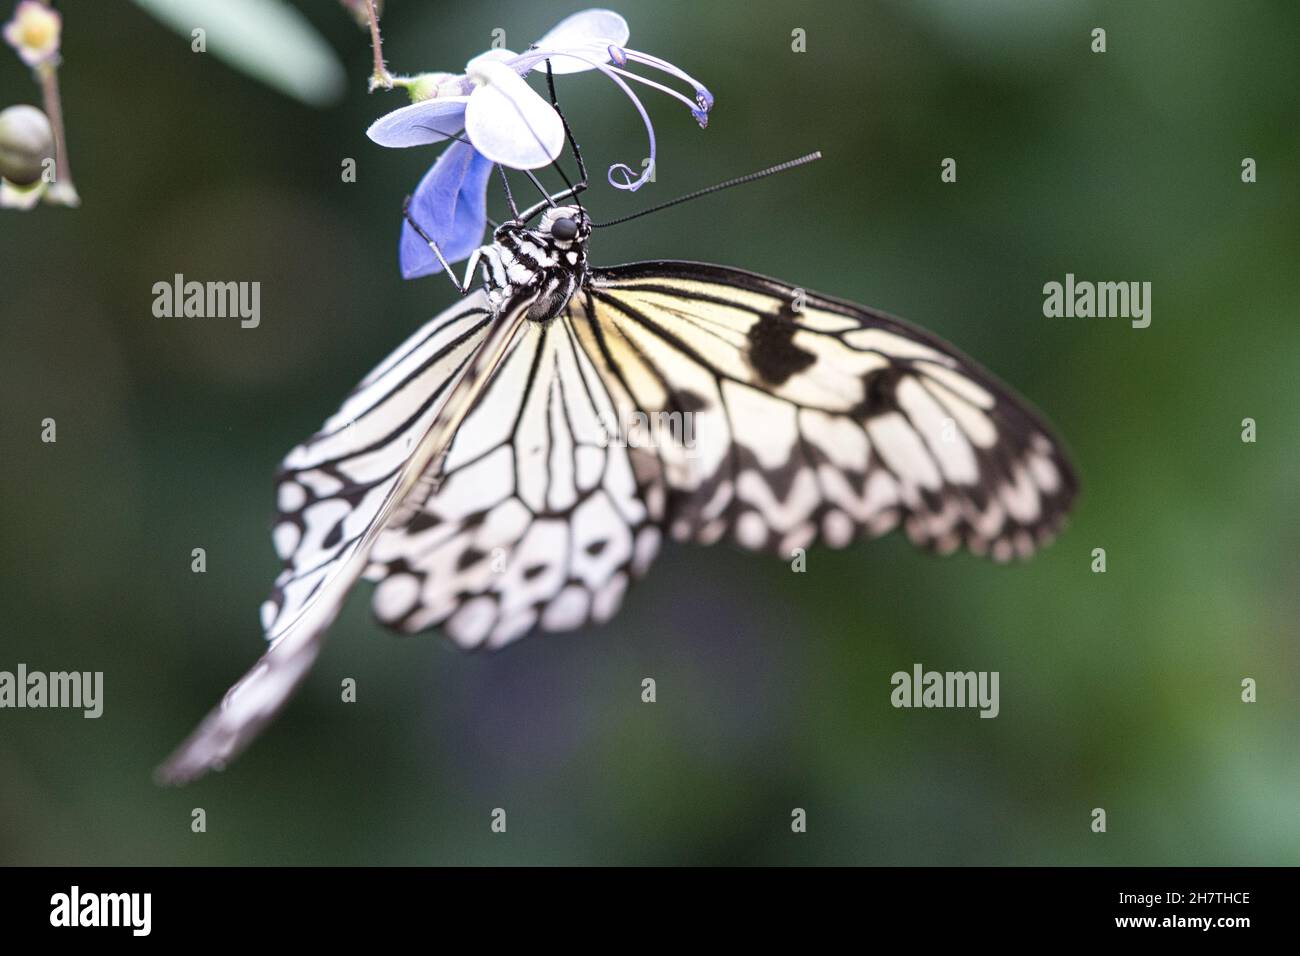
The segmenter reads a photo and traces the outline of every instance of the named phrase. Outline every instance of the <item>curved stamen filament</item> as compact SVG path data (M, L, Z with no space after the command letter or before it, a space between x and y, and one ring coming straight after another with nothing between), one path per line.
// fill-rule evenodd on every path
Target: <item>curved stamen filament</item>
M641 174L634 179L632 168L622 163L612 164L607 171L607 179L612 187L636 192L654 173L656 156L656 141L653 126L644 105L634 92L609 64L597 61L587 56L570 51L559 50L553 51L531 50L510 62L517 68L531 68L544 60L565 57L576 59L603 73L625 93L641 116L649 141L649 162ZM614 176L616 170L624 175L622 183L615 181Z
M699 114L700 110L698 104L681 93L655 81L612 65L608 69L620 75L658 90L678 100L688 107L693 114Z
M655 56L638 51L624 48L619 48L622 59L638 62L674 76L689 84L696 91L697 101L703 110L708 111L714 105L714 98L705 86L684 71L674 65Z
M640 114L648 136L649 144L649 162L639 177L632 179L632 170L625 164L615 164L610 166L606 178L613 187L635 192L654 174L656 160L656 143L653 126L641 101L626 83L611 69L604 66L597 67L623 90ZM623 173L624 181L621 185L613 179L616 169Z

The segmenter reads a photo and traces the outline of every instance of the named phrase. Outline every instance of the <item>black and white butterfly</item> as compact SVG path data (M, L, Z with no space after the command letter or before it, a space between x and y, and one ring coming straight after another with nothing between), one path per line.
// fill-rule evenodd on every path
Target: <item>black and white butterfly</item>
M915 544L944 554L963 547L1001 562L1028 556L1055 536L1077 492L1077 477L1044 419L994 377L936 336L879 312L740 270L664 260L599 269L587 263L592 221L576 199L584 181L501 224L470 264L463 292L477 266L482 286L416 332L358 385L320 431L287 454L278 476L274 543L285 565L262 612L270 649L160 770L161 779L179 783L225 764L251 741L302 681L350 590L362 576L376 582L372 606L381 623L404 633L438 628L463 648L498 648L533 631L564 631L608 620L667 540L708 544L722 541L778 556L819 543L837 549L900 527ZM628 440L629 429L665 415L691 428L659 430L649 441Z

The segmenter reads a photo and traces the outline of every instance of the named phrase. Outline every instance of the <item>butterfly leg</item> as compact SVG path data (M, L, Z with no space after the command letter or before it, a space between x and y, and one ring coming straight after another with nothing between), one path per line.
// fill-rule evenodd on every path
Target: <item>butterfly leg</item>
M482 254L482 248L476 249L468 259L464 280L458 280L453 270L441 252L437 244L418 223L411 214L409 209L411 197L407 196L403 204L403 216L412 227L420 238L426 242L434 253L445 272L462 296L467 295L472 287L472 279Z

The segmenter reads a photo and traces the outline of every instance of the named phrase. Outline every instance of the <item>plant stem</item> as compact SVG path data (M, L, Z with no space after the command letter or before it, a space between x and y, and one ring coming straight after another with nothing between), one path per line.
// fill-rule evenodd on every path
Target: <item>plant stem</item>
M393 86L393 78L387 70L383 55L381 38L379 26L379 17L374 0L365 0L366 12L371 38L374 63L374 71L369 85L372 92L379 87L390 90Z
M80 206L80 197L73 183L66 139L56 65L52 63L44 63L36 69L42 91L45 112L51 125L55 142L56 176L55 181L46 192L46 201L74 207Z

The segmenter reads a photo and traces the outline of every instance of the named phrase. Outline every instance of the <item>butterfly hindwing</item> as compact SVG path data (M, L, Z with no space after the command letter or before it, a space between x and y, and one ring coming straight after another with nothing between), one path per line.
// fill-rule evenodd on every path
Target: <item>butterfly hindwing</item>
M157 771L161 782L182 783L222 766L240 752L275 715L307 673L318 654L326 632L362 571L378 530L401 515L401 505L436 453L440 435L455 424L453 410L472 401L474 377L465 375L493 328L501 340L512 334L509 321L495 325L481 292L434 319L396 350L355 388L342 407L317 434L289 452L277 476L278 512L273 538L284 564L262 613L269 648ZM453 402L453 390L466 397Z
M462 647L498 647L536 628L556 632L607 619L615 612L630 581L645 571L659 547L659 515L653 511L657 470L636 464L637 451L617 441L617 401L610 395L611 384L582 349L565 318L546 324L530 324L454 437L436 492L411 503L409 519L392 525L377 539L366 576L377 582L372 605L379 620L398 631L417 632L438 625Z
M276 476L277 516L272 538L284 566L263 609L263 626L270 637L303 609L376 520L413 448L427 429L456 374L469 360L485 336L490 316L481 292L430 321L393 352L358 385L320 431L289 452Z
M988 373L937 337L886 315L741 271L697 264L660 261L594 271L573 322L599 343L608 374L625 383L635 406L646 412L690 413L692 446L664 440L656 444L668 492L666 527L673 539L709 543L725 537L746 548L784 554L817 541L840 548L860 536L878 536L901 524L913 542L945 553L962 546L1001 561L1029 554L1056 534L1078 488L1066 455L1036 412Z

